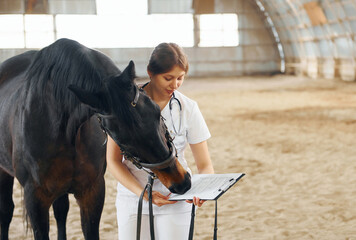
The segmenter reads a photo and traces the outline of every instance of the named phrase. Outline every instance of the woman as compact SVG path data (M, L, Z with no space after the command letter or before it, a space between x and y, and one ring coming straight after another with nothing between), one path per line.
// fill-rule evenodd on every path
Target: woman
M214 170L208 150L207 140L211 136L196 102L183 95L176 90L184 83L184 78L188 71L188 61L182 49L175 43L161 43L153 50L147 69L151 81L142 86L145 92L159 105L163 117L177 149L178 159L182 166L191 173L184 156L184 150L188 142L192 151L199 174L213 174ZM136 168L131 162L124 159L119 146L108 136L107 153L107 159L108 169L118 181L116 206L120 240L128 240L135 239L136 235L137 207L139 197L147 181L147 173ZM159 180L155 180L153 187L153 208L156 239L160 240L165 239L187 239L189 231L191 203L199 207L205 202L196 197L191 201L184 202L169 201L169 191ZM144 200L141 233L142 238L149 239L150 234L149 229L148 203Z

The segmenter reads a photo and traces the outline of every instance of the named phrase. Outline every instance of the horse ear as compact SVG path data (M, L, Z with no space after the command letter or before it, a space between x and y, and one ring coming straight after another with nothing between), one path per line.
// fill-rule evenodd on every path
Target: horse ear
M127 77L125 78L130 80L131 81L132 81L136 78L135 65L133 61L131 60L129 63L129 64L125 69L122 74L122 75Z
M90 92L82 89L74 85L69 85L68 87L70 91L72 91L76 96L79 100L81 102L87 105L93 109L98 112L104 112L106 111L105 98L104 94Z

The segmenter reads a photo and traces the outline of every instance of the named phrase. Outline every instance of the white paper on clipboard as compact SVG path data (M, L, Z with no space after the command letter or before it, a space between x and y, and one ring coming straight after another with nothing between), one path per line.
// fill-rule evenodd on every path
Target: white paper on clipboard
M228 174L196 174L192 176L192 185L191 189L184 194L180 195L181 194L171 194L169 200L178 200L176 201L185 200L192 200L194 196L198 197L203 200L215 200L218 198L232 186L240 179L246 174L242 173L230 173Z

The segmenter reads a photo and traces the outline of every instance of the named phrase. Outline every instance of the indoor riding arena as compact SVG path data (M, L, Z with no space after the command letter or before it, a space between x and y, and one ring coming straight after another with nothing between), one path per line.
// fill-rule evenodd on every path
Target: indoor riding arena
M135 65L138 84L149 81L146 69L151 52L156 45L162 42L174 42L183 47L189 59L189 71L179 91L197 102L212 135L208 142L209 151L216 174L245 173L244 177L218 199L217 235L220 240L277 240L281 239L292 240L356 240L356 16L356 0L98 0L0 0L0 62L29 50L39 50L62 38L73 39L86 46L100 51L111 58L120 69L124 69L132 59ZM115 201L117 180L106 170L106 197L100 223L100 239L109 240L118 238ZM9 239L35 239L30 224L26 221L23 203L23 190L19 182L15 180L13 197L15 208L9 232ZM207 201L196 211L194 239L199 240L213 239L214 229L215 201ZM70 208L67 220L67 239L75 240L83 239L79 209L74 196L70 195ZM50 208L50 239L57 239L57 228L53 213ZM192 152L188 146L185 154L193 174L197 173Z

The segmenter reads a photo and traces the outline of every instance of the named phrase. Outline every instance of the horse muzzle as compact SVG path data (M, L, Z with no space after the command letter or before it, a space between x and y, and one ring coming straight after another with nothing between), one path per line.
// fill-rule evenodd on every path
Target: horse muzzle
M176 184L178 183L173 183L169 188L170 192L179 194L183 194L188 191L191 187L191 177L189 173L187 172L184 177L184 179L182 183Z
M191 188L191 177L189 173L184 169L178 161L179 160L175 159L174 163L169 166L169 167L162 169L151 169L165 186L169 189L172 193L183 194Z

